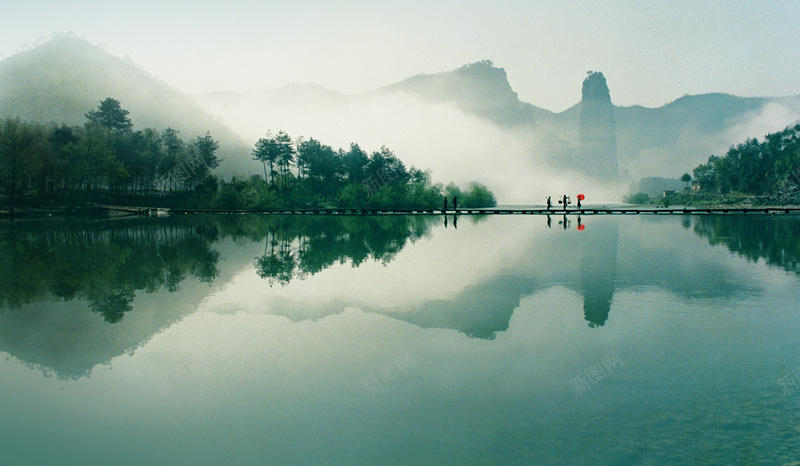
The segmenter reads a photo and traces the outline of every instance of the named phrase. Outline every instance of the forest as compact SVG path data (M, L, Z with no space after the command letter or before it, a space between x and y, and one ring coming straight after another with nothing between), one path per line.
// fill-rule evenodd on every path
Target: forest
M763 141L756 139L748 139L743 143L733 147L722 157L711 155L707 163L699 165L693 172L695 181L699 182L701 192L723 194L736 193L760 197L764 203L781 205L800 204L800 123L782 131L766 135Z
M108 98L86 114L83 127L29 122L14 118L0 119L0 200L12 217L19 206L60 205L99 203L156 207L265 211L270 209L316 207L362 208L441 208L444 196L459 198L459 206L470 208L496 206L494 194L484 185L472 183L464 190L453 184L432 184L430 172L407 166L386 146L369 154L354 143L346 150L333 148L315 139L293 138L284 132L268 133L256 143L252 151L253 163L260 163L264 175L238 176L226 181L213 171L223 162L215 155L220 144L208 133L184 141L174 128L134 130L129 114L116 99Z
M732 147L722 156L711 155L706 163L698 166L693 170L693 176L687 173L679 179L645 178L633 185L629 195L624 197L624 201L635 204L678 205L780 205L800 205L800 124L786 128L782 131L766 135L763 141L751 139ZM661 185L675 192L667 196L653 193L659 189L645 189L654 180L657 187ZM679 191L673 183L684 182L686 188ZM693 189L689 189L689 182L693 182Z

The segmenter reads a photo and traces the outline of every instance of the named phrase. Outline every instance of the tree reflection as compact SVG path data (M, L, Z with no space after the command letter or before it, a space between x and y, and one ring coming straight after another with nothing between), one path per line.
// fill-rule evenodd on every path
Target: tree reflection
M77 299L87 300L91 311L99 313L107 323L118 323L130 311L137 292L178 291L185 280L192 278L209 283L218 277L219 253L210 245L221 238L230 237L235 240L264 241L264 254L256 258L254 264L257 274L269 283L285 285L296 279L315 274L337 263L349 262L355 267L369 259L387 264L410 242L428 233L430 219L400 216L366 217L232 216L189 217L162 219L140 219L110 222L89 222L70 224L7 224L0 227L0 309L15 309L27 304L55 299L66 301Z
M321 217L301 218L289 216L264 217L269 221L263 230L265 245L264 255L255 259L256 271L261 278L267 280L270 285L277 284L286 285L294 279L301 279L317 273L334 265L350 262L355 268L367 260L375 260L387 265L407 244L426 234L431 220L423 217L401 216L347 217Z
M32 303L55 299L64 301L84 299L90 302L89 309L102 315L106 322L115 323L122 320L126 312L130 312L137 289L151 293L164 289L173 292L179 289L181 283L190 276L209 283L217 277L219 254L211 249L209 241L216 238L216 229L198 228L196 224L166 220L142 220L111 223L3 225L0 230L0 309L13 309Z
M713 245L721 244L726 246L729 250L754 262L764 259L767 264L783 268L788 271L800 273L800 218L792 216L769 216L769 222L753 215L717 215L695 217L694 224L694 232L699 235L708 238L709 243Z
M124 314L132 309L132 304L134 297L134 291L126 289L119 289L99 299L93 301L90 305L90 309L101 314L106 322L111 323L116 323L122 320Z

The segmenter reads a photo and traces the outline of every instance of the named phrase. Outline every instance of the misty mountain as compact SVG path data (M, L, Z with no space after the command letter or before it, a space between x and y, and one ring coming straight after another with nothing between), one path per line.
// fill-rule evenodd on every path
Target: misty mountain
M379 124L383 115L399 111L398 100L388 100L387 96L406 97L434 106L447 105L487 122L527 147L528 159L533 164L547 163L558 169L589 171L598 166L599 153L616 145L616 160L621 178L634 181L647 176L663 176L676 177L705 161L710 154L722 154L732 145L782 129L800 118L800 97L741 97L718 93L685 96L658 108L614 106L614 80L609 78L604 102L587 114L581 88L575 90L576 104L563 112L555 113L520 100L508 82L505 70L486 60L450 71L432 74L420 74L370 92L348 96L310 84L299 84L260 93L218 93L198 97L210 110L238 128L249 125L249 137L256 137L256 129L277 129L275 125L307 127L299 121L315 121L313 128L324 127L318 120L342 119L347 115L374 115L374 119L353 124L348 128ZM248 115L249 121L242 124L233 123L242 114ZM358 112L359 108L367 106L369 111ZM610 129L616 134L599 134ZM605 122L594 121L601 116ZM588 144L589 138L597 144Z
M704 162L710 154L722 155L734 144L780 130L800 119L800 97L770 98L745 98L724 94L687 95L658 108L614 106L614 79L607 76L608 101L602 101L602 111L584 112L582 89L575 88L576 105L558 114L521 101L508 82L505 70L486 60L441 73L420 74L370 92L350 96L313 84L292 84L276 90L242 93L222 92L191 97L177 91L140 68L80 39L62 38L0 61L0 117L19 117L26 120L83 124L84 114L108 96L119 100L128 111L136 129L147 127L179 129L184 140L209 131L220 143L219 156L225 160L217 171L224 176L239 173L259 173L249 154L253 142L269 130L285 129L293 136L313 137L342 148L354 141L373 151L384 145L409 156L404 162L431 169L437 181L463 183L476 180L493 188L501 202L525 202L562 189L603 187L588 176L603 158L602 152L616 139L616 161L619 177L618 185L649 176L677 177ZM602 115L605 123L594 121Z
M449 103L501 126L514 128L516 136L521 133L520 127L529 126L531 139L537 139L538 147L543 148L542 139L547 139L548 155L538 150L534 157L565 160L567 165L597 166L597 152L605 150L611 157L615 150L621 172L633 178L654 175L679 175L706 160L711 153L722 154L731 146L750 138L760 138L769 132L780 130L800 118L800 96L786 97L741 97L719 93L684 96L659 108L648 108L640 106L624 107L613 105L613 82L606 87L605 78L600 98L590 92L587 99L586 84L593 77L603 73L589 73L583 89L576 89L577 105L557 114L520 101L508 82L504 69L495 67L490 61L483 61L448 72L416 76L378 90L413 94L431 103ZM605 140L592 145L594 150L587 150L587 137L595 141ZM601 134L599 127L615 129L615 134Z
M509 83L504 69L495 67L491 61L485 60L480 62L466 65L452 71L433 74L420 74L377 90L376 94L403 92L413 94L433 103L453 103L463 110L480 116L500 125L512 125L531 124L538 118L549 116L550 112L519 100L517 93L513 91Z
M349 98L343 94L336 91L329 90L319 85L311 83L292 83L278 89L252 92L237 92L227 91L204 94L202 100L209 106L227 111L236 111L245 110L249 107L254 108L268 108L272 106L285 107L310 110L341 105L346 103Z
M192 97L181 93L131 63L113 56L101 49L77 38L57 38L43 45L0 61L0 117L18 117L27 121L65 123L69 125L81 125L86 121L84 113L96 108L99 102L108 97L116 98L129 112L135 130L151 127L161 130L170 127L177 129L184 140L210 132L220 143L219 156L225 160L218 170L223 174L249 170L249 146L229 128L203 110Z

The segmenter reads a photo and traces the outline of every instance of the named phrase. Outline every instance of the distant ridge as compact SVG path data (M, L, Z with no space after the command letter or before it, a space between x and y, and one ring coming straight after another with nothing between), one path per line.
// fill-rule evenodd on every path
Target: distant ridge
M354 95L346 95L311 84L293 84L280 89L249 93L219 93L200 96L200 100L219 115L232 122L242 114L250 115L249 125L261 128L259 118L269 121L282 121L280 115L300 111L304 115L323 110L340 108L344 111L358 102L379 101L382 96L404 94L434 105L446 104L512 132L513 137L525 141L530 146L531 163L535 165L544 161L560 168L589 171L598 164L595 160L588 160L586 151L581 152L580 123L582 110L580 86L575 89L575 105L564 111L556 113L522 101L509 84L505 70L484 59L453 70L430 74L419 74L370 92ZM642 177L675 175L689 171L713 153L724 153L732 145L782 129L800 117L800 96L782 97L741 97L720 93L684 96L657 108L638 106L622 107L613 104L614 78L607 76L616 136L616 155L619 179L635 181ZM374 125L373 121L365 121L364 126Z
M376 93L382 93L402 91L415 94L428 101L440 103L445 102L454 103L463 110L485 118L497 124L507 126L533 123L536 118L551 112L520 101L517 93L510 87L505 69L496 67L489 59L463 66L455 70L434 74L420 74L380 89Z

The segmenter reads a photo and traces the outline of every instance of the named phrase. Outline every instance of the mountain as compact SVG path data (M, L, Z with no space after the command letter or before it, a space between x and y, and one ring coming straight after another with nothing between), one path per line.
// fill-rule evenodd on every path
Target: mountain
M269 129L287 128L303 134L317 134L330 128L349 132L348 138L358 134L385 134L387 139L402 137L379 125L386 119L386 126L397 122L384 116L407 111L406 119L420 119L444 105L481 120L502 131L509 140L522 145L528 161L538 167L546 165L556 170L574 171L597 175L599 168L611 176L592 176L600 180L612 180L617 172L622 182L648 176L676 177L702 163L712 154L723 154L732 145L782 129L800 118L800 97L740 97L719 93L685 96L658 108L613 105L614 85L604 77L599 99L576 88L576 105L562 112L555 113L520 100L508 82L505 70L485 60L449 71L432 74L420 74L370 92L348 96L310 84L297 84L258 93L216 93L197 97L208 109L253 138ZM433 130L441 140L451 121L432 122L420 121L414 138ZM430 105L428 110L403 105L403 97ZM426 167L434 154L421 154L419 166ZM484 132L493 136L493 129L487 127ZM432 140L427 146L438 147ZM349 118L357 121L341 123Z
M534 123L535 119L550 112L519 100L517 93L513 91L509 83L504 69L495 67L491 61L486 60L466 65L452 71L433 74L421 74L382 88L375 92L379 94L402 92L413 94L427 101L435 103L454 103L464 111L478 115L500 125L509 126Z
M581 112L579 123L580 145L580 157L583 162L592 166L590 174L594 177L601 180L614 180L618 175L616 128L613 105L610 98L610 94L605 77L599 72L590 72L585 79L582 86Z
M238 135L202 109L191 96L182 94L135 65L115 57L83 40L68 37L55 39L43 45L0 61L0 117L18 117L24 120L46 123L52 122L79 125L86 121L84 113L95 108L101 100L111 96L120 101L123 107L128 110L135 129L151 127L161 130L171 127L179 130L184 140L210 132L220 143L219 156L225 160L218 170L222 173L235 173L250 167L249 147Z

